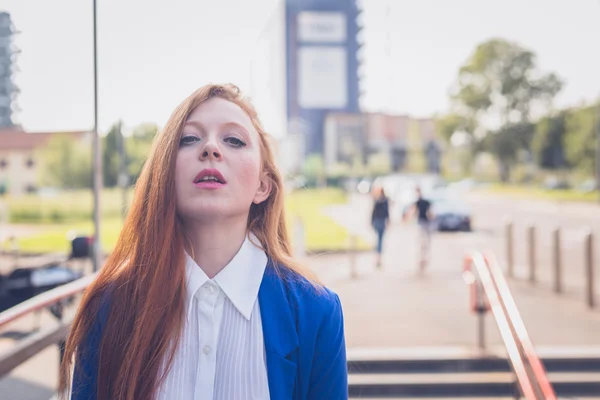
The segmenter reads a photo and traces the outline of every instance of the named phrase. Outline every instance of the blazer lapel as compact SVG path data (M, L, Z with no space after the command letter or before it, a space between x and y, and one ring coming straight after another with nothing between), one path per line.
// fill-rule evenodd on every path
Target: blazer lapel
M263 277L258 296L261 315L266 355L267 368L270 396L271 400L285 400L292 399L296 378L297 366L292 354L299 344L295 320L284 283L273 267L270 260Z

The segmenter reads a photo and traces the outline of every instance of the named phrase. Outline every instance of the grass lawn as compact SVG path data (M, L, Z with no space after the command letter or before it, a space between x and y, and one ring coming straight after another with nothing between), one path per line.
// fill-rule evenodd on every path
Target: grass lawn
M93 233L93 223L77 216L91 215L91 196L87 193L74 192L47 200L31 196L18 201L8 202L9 209L16 208L21 215L42 216L39 233L19 238L19 248L22 252L33 253L69 251L68 234L73 231L81 235L89 235ZM332 251L347 249L348 232L320 211L324 206L346 203L346 195L339 189L313 189L293 192L287 196L287 214L288 228L293 237L294 232L293 223L299 219L303 222L305 233L305 243L307 251ZM104 209L102 224L102 246L104 251L110 251L114 246L122 226L122 219L119 215L120 205L120 194L116 191L107 190L103 195L102 202ZM53 223L52 213L61 216L59 220L75 216L75 220L68 222ZM8 249L9 245L5 242L0 247ZM366 249L366 244L361 242L359 246Z
M481 190L491 193L519 198L537 199L555 201L584 202L598 202L599 196L597 192L587 193L569 189L561 190L546 190L542 188L533 186L525 186L509 185L495 184Z

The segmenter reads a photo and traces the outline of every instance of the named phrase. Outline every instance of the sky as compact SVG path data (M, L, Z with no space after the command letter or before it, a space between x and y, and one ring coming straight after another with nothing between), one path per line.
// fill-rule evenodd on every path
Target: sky
M518 43L535 52L541 71L556 72L567 83L555 102L560 106L575 105L600 98L600 0L417 0L363 0L364 46L363 86L365 93L360 103L366 111L386 111L423 117L448 110L448 91L460 67L478 44L492 37L501 37ZM278 0L98 0L98 37L99 127L103 131L120 118L129 127L146 121L163 125L176 105L196 88L210 82L234 82L243 90L250 91L250 63L253 49ZM29 131L84 130L93 127L93 97L92 0L0 0L0 11L8 11L20 33L14 42L21 51L17 61L19 70L15 81L20 88L18 121Z

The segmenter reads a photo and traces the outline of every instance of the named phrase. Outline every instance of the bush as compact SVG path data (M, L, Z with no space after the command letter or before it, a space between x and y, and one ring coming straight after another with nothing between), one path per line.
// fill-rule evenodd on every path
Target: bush
M41 210L31 209L11 209L9 213L9 222L14 223L30 223L42 221L43 217Z

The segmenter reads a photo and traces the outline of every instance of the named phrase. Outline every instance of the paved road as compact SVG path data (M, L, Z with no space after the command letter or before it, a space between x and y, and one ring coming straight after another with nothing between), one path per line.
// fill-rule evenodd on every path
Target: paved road
M418 250L414 244L417 231L414 225L394 224L386 237L383 269L377 270L374 266L374 255L370 252L358 253L355 260L358 279L350 279L350 256L335 254L314 256L306 260L325 283L339 294L344 307L347 345L354 351L363 348L407 348L420 353L436 348L451 351L458 349L474 349L477 341L475 316L468 311L468 293L461 277L462 257L469 249L491 249L503 257L502 223L505 214L513 213L517 231L526 216L540 222L540 226L551 227L557 220L575 232L583 226L599 219L599 209L561 206L558 211L545 203L524 206L508 201L472 196L469 201L473 205L476 229L473 233L441 234L434 236L432 265L425 277L418 277L416 273ZM578 236L568 232L572 244L566 245L569 252L568 274L573 290L562 297L554 295L544 282L546 274L540 273L541 283L534 287L524 281L514 280L510 283L518 306L535 344L539 346L600 346L600 311L591 311L586 308L579 290L578 265L582 259L578 255ZM0 381L0 393L8 399L37 400L48 400L56 383L58 359L57 349L53 346L37 356ZM331 217L371 242L375 238L368 225L370 207L369 198L355 197L349 205L327 210ZM492 320L489 316L486 320L486 342L489 348L497 349L501 342ZM547 242L540 240L540 254L548 251ZM23 321L21 325L29 329L32 321ZM519 260L521 248L517 246L517 261L522 264Z
M466 289L461 277L462 259L465 253L474 249L492 250L502 259L504 240L502 233L503 212L498 212L499 205L492 211L479 199L472 199L477 229L471 233L435 234L432 244L432 265L424 280L416 276L418 251L415 245L417 230L414 224L393 224L384 243L384 271L377 271L374 266L374 256L370 253L360 254L357 259L360 279L353 281L349 279L349 260L347 256L337 258L337 263L346 267L331 268L328 264L335 262L333 257L320 257L313 260L313 267L318 268L324 280L340 293L347 311L348 346L459 346L475 344L475 319L467 310L468 298ZM534 286L523 280L515 279L510 282L511 289L535 343L539 345L600 345L600 311L591 311L586 308L579 286L573 285L573 291L558 297L543 282ZM374 242L375 236L368 228L370 202L368 198L357 196L350 205L329 210L329 215L356 233L367 233L366 239ZM501 344L490 319L488 326L490 344ZM582 259L574 256L572 266ZM541 246L539 252L547 251Z
M583 298L583 291L586 281L584 270L584 242L586 233L591 231L594 235L594 260L597 268L600 255L600 230L600 204L562 203L545 201L517 200L478 194L472 194L469 199L475 217L474 222L476 229L483 229L498 238L489 245L498 250L499 256L505 259L504 223L508 217L514 222L515 263L519 266L520 277L527 276L526 227L531 224L536 225L536 238L537 244L536 255L541 285L549 287L553 279L552 259L553 261L552 230L558 226L561 230L561 249L563 264L563 276L566 289L569 295ZM600 274L595 273L595 285L600 288Z

